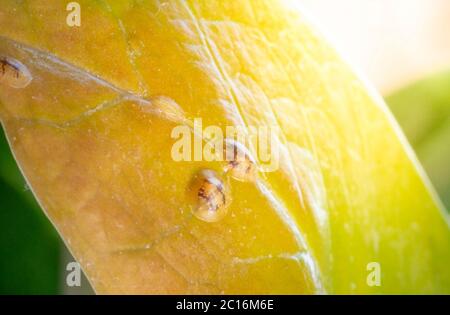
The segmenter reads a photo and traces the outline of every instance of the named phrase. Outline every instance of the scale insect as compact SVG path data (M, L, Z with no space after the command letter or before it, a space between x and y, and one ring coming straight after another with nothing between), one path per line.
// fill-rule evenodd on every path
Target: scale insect
M32 77L26 66L20 62L14 59L8 57L0 56L0 83L5 84L13 88L24 88L29 85L32 80Z
M228 185L219 177L215 171L206 169L207 170L202 170L195 175L190 188L190 193L194 200L195 207L193 209L193 214L200 220L208 222L216 222L222 219L226 215L228 206L231 202Z
M237 180L245 182L248 181L254 181L256 177L257 171L257 166L255 161L252 157L248 149L241 144L237 142L232 140L226 139L224 149L227 163L224 168L225 173L229 173L231 176Z

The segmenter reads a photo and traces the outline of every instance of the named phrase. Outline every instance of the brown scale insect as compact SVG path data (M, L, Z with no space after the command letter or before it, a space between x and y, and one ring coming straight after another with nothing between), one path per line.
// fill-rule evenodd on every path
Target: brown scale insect
M0 84L5 84L5 83L11 87L16 88L23 88L27 86L31 82L32 78L31 74L28 70L23 64L16 60L6 57L0 57Z
M227 208L230 202L230 198L228 188L223 181L213 170L202 170L196 175L190 188L191 196L194 196L195 206L192 213L199 219L208 222L217 222L225 216L227 212Z
M216 211L226 204L226 199L225 195L223 191L223 186L221 182L213 183L209 179L205 179L202 184L198 192L198 196L202 201L206 203L209 210L212 211Z
M240 181L254 181L256 177L257 172L257 168L256 164L254 160L251 156L248 150L242 145L237 142L230 140L226 140L224 148L225 152L224 153L228 162L224 168L224 171L229 174L234 178Z

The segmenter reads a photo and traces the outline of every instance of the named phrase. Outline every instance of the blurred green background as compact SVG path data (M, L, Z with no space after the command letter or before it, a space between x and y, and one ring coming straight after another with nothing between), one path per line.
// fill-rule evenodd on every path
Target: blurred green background
M421 162L446 208L450 209L450 92L450 72L443 72L416 83L387 97L386 100Z
M74 260L66 248L53 226L40 208L21 173L12 155L4 133L0 129L0 294L89 294L93 292L85 276L81 280L81 287L68 287L65 280L68 272L65 270L68 263Z
M12 156L2 130L0 137L0 198L1 202L0 209L0 294L55 294L59 292L59 287L58 283L59 277L61 250L61 242L56 232L40 209L28 188Z
M91 294L92 290L84 277L81 282L81 287L68 288L65 284L67 263L74 260L68 252L55 230L39 207L20 172L11 154L8 144L2 131L0 137L0 294ZM386 100L418 156L447 209L450 207L450 72L438 74L407 87L387 97Z

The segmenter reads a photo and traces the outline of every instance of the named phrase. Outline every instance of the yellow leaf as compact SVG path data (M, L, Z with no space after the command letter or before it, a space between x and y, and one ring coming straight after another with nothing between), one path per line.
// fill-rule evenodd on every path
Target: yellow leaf
M29 2L3 1L0 17L0 54L4 67L0 88L0 117L17 160L37 199L83 268L97 293L450 293L450 236L448 223L410 149L379 96L364 84L288 1L268 1L80 1L81 27L66 25L67 10L58 0ZM278 169L272 172L260 172L248 177L241 167L225 173L226 161L175 161L172 156L174 127L185 126L192 128L199 117L203 126L240 126L247 130L252 126L277 126L280 152ZM372 266L379 266L381 282L373 281ZM220 217L211 217L207 207L215 204Z

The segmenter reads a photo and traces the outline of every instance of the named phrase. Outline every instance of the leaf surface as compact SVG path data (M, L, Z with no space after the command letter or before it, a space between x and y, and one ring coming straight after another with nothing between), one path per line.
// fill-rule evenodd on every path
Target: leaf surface
M406 293L450 292L450 236L448 224L412 152L379 96L363 83L295 8L283 1L79 1L82 11L82 27L67 27L65 9L59 1L4 2L0 17L0 55L20 61L34 78L26 87L19 89L0 83L0 117L18 162L41 205L79 262L98 293ZM203 126L243 126L277 126L280 130L280 166L276 172L258 174L254 181L240 182L222 174L224 163L203 161L175 162L171 156L173 128L182 125L191 125L195 118L202 118ZM198 171L213 169L229 187L231 199L227 215L216 223L205 222L194 217L189 188ZM367 264L378 261L382 274L382 286L367 286Z

